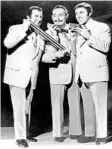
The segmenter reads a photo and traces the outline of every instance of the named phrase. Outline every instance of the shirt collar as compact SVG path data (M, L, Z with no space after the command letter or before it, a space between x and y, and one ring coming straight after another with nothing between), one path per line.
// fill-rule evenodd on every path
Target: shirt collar
M93 21L91 17L85 25L88 29L92 26L93 26Z

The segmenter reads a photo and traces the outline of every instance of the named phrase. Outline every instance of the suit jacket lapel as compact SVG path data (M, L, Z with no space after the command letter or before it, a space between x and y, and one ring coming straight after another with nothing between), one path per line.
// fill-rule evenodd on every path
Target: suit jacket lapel
M76 47L79 48L83 45L86 41L82 36L78 34L77 36L77 40Z

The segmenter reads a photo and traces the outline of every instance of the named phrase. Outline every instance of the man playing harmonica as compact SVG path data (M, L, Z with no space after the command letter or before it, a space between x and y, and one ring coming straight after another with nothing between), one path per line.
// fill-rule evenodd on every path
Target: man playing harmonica
M85 126L84 133L78 140L79 143L84 143L91 142L95 141L95 136L96 138L96 144L105 143L105 139L107 136L107 102L108 84L109 74L108 70L107 55L111 41L110 30L107 24L96 21L91 18L91 16L93 12L92 6L90 4L86 3L81 3L77 5L74 7L76 19L77 20L81 27L82 28L78 28L74 29L78 32L76 47L77 51L76 68L75 80L79 85L79 81L80 83L78 90L80 89L82 96L84 111L84 122Z
M4 83L9 84L10 91L13 108L14 120L14 126L16 142L18 146L24 147L28 147L27 139L26 126L25 106L26 100L26 95L25 90L26 92L26 87L28 86L29 82L31 82L31 86L30 91L28 97L29 102L31 102L33 94L33 90L34 90L36 86L36 82L38 74L38 67L40 59L44 49L44 43L40 36L33 32L29 30L30 23L28 19L30 19L38 26L40 26L42 22L43 17L43 13L41 8L36 6L33 6L29 8L27 15L27 19L23 21L23 24L15 25L11 26L7 35L4 41L4 45L8 48L4 77ZM37 140L33 138L27 138L30 140L34 142L38 141Z
M63 118L64 120L63 111L63 104L65 92L68 86L68 101L70 109L69 112L70 114L69 127L70 125L69 132L70 135L74 135L75 131L75 123L77 123L77 127L76 129L78 134L80 134L80 128L78 128L78 124L81 122L78 120L74 119L74 109L74 101L77 100L78 96L78 92L74 92L76 91L76 85L74 80L75 62L75 37L73 33L71 32L70 28L70 24L67 24L66 22L68 18L68 12L66 8L60 5L58 5L53 9L52 14L52 19L54 24L48 24L48 29L46 32L56 40L62 45L65 47L65 50L57 49L48 43L45 49L45 53L42 58L42 61L50 63L52 63L49 69L49 75L51 91L51 98L52 110L53 130L53 136L55 139L55 141L62 142L64 141L63 132ZM77 110L79 110L78 108L77 106Z

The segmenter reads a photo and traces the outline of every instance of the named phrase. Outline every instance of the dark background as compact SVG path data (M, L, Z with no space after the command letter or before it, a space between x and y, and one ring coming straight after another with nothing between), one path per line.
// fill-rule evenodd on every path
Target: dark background
M37 5L41 7L42 7L44 13L44 17L42 25L42 29L45 30L47 29L46 25L48 21L49 22L52 23L51 16L52 9L57 5L61 4L67 8L69 13L69 17L68 22L75 23L76 23L76 21L74 13L74 6L80 2L78 1L1 1L1 80L3 80L3 75L5 62L6 54L7 49L3 46L3 41L8 31L9 26L16 24L22 23L22 21L25 17L26 16L26 12L30 6ZM48 69L48 65L43 63L40 63L40 71L38 79L37 88L35 91L35 95L32 104L32 110L31 129L32 133L38 134L46 131L50 131L52 128L51 106L50 99L50 91L49 82ZM1 83L1 126L4 127L12 127L13 125L12 107L8 85ZM96 20L107 23L111 30L111 34L112 32L112 2L110 1L84 1L91 4L93 8L94 12L93 13L93 18ZM112 46L111 44L109 53L107 59L108 59L110 76L109 87L109 93L108 98L109 96L108 105L108 129L109 135L112 134L112 82L112 57L111 59L112 51ZM66 97L64 102L65 118L67 122L68 118L68 106L67 99Z

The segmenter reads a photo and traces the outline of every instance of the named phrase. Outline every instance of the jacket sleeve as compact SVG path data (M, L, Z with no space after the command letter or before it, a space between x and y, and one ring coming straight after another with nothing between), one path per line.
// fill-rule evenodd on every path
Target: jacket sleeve
M99 51L106 53L109 51L109 48L111 41L110 29L109 29L108 25L104 24L105 25L99 28L101 28L102 28L102 30L100 29L100 33L98 30L98 33L95 34L90 36L87 42L88 42L89 46Z
M34 89L36 88L37 81L39 70L35 71L32 71L31 80L31 88Z
M44 49L44 41L39 37L38 36L37 45L37 49L38 47L36 56L32 61L32 69L31 82L31 88L34 89L36 88L37 81L38 77L39 69L39 63L41 59Z
M42 62L49 63L55 63L55 60L52 59L52 57L56 50L55 49L55 48L50 45L46 45L45 47L45 51L42 57Z
M32 68L31 81L31 88L34 89L36 88L36 85L39 71L39 64L37 60L32 60L31 68Z
M4 44L8 49L12 48L18 44L23 38L24 40L25 35L26 37L26 33L23 29L22 31L22 28L15 26L13 26L9 28L8 34L7 34L5 39L4 40Z

